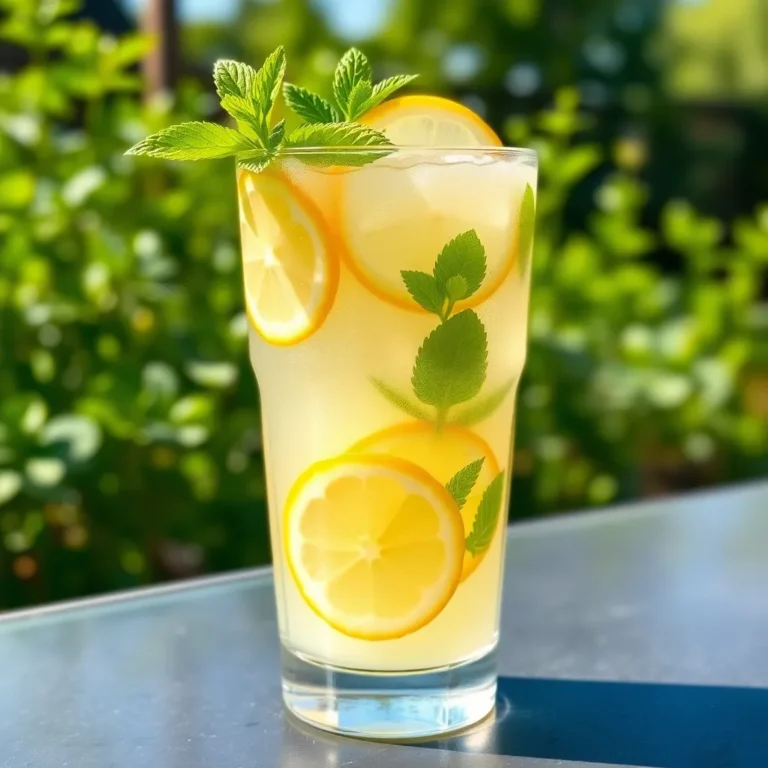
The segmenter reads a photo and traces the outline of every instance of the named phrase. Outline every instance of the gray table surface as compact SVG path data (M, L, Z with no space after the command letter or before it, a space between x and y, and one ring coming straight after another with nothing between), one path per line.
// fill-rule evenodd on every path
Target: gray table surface
M263 570L0 617L0 766L46 768L337 768L356 766L371 768L547 768L551 766L624 765L670 768L756 768L768 767L768 485L763 484L511 527L505 583L498 705L495 716L458 737L414 745L382 745L332 737L293 722L281 708L278 643L270 573Z

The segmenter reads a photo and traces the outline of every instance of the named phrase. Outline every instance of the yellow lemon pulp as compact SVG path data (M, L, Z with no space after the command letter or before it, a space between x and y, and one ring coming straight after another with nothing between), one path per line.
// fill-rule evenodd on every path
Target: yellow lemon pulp
M346 247L344 257L351 271L366 288L383 300L414 312L423 311L409 295L402 281L401 270L431 271L437 256L449 240L470 229L475 229L486 250L487 275L481 289L459 308L480 304L498 288L516 261L516 212L524 190L524 176L514 158L492 155L495 148L502 146L497 136L480 118L463 106L439 97L407 96L380 105L364 116L363 122L383 132L397 145L409 147L345 175L339 180L338 232ZM420 154L417 147L450 147L450 162L426 150Z
M257 176L242 170L238 178L239 190L245 300L247 313L254 327L267 342L280 345L290 345L307 338L320 327L331 308L338 284L338 263L331 244L332 238L314 204L287 180L275 174L262 173Z
M370 640L394 639L414 632L429 623L445 607L460 581L464 550L464 529L456 504L442 485L417 465L389 456L351 455L316 463L296 481L285 506L284 543L288 562L300 592L316 613L334 628L347 635Z
M415 463L444 485L458 471L473 461L483 458L484 462L478 479L461 512L465 537L471 532L476 514L484 491L501 470L490 446L480 437L466 428L454 426L444 426L439 433L429 424L414 422L397 425L367 437L353 447L351 451L369 454L382 454L399 458ZM485 556L485 552L477 556L464 551L461 581L465 580L477 567Z

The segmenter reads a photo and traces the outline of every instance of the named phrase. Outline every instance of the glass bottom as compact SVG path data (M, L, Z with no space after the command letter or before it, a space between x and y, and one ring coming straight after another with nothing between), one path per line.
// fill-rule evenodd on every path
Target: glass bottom
M395 672L377 673L340 668L312 661L289 650L282 646L283 698L288 709L303 721L321 729L344 735L373 739L394 740L440 735L459 730L484 718L495 706L497 681L495 649L481 657L465 663L433 669L405 673Z

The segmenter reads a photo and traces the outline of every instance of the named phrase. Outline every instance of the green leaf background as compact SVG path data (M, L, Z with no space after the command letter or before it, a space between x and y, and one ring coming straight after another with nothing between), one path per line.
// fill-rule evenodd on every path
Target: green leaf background
M18 69L3 74L0 153L0 607L18 607L263 563L269 554L258 395L247 356L232 163L158 163L121 157L127 146L174 123L218 120L208 64L222 54L258 64L282 41L290 53L288 78L331 101L334 60L345 47L315 3L247 3L228 24L185 25L183 50L190 65L174 99L143 102L137 63L151 42L139 35L104 34L86 18L68 18L64 4L45 4L59 18L46 21L31 0L5 2L1 38L25 49ZM649 5L645 28L620 37L631 69L590 75L607 88L616 110L595 112L575 91L589 29L581 25L553 28L540 0L486 4L448 0L436 14L434 2L411 0L366 43L377 79L401 71L419 71L418 91L483 98L494 130L511 146L537 146L540 160L527 365L518 389L512 517L536 516L768 475L765 392L768 385L768 324L763 304L768 242L762 123L754 112L744 124L729 109L762 70L745 58L725 87L706 60L713 47L699 44L702 83L713 93L728 96L717 123L747 141L749 163L701 144L696 107L687 101L683 118L642 51L662 32ZM487 55L476 75L460 83L450 79L442 56L411 41L436 37L449 46L474 40ZM541 76L542 88L530 97L510 94L501 84L524 49ZM739 61L761 49L743 42L762 28L746 10L726 43ZM705 13L716 31L719 2L674 9L688 20L675 28L700 43L705 35L689 16ZM506 384L491 360L487 381L475 400L451 408L448 421ZM613 40L616 4L590 6ZM286 117L289 134L301 120L275 108L274 121ZM662 269L655 255L661 249L679 267ZM67 434L47 439L63 417ZM676 62L672 80L685 70L696 64Z

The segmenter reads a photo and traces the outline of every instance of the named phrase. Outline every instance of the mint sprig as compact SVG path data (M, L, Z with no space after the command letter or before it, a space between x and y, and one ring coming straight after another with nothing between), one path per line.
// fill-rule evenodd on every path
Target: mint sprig
M535 217L535 197L533 189L530 184L526 184L526 186L521 203L518 219L518 262L520 275L524 275L528 270L531 259L534 235Z
M411 416L434 422L439 429L445 423L475 424L489 417L503 402L513 387L514 381L505 383L503 387L481 397L479 395L486 380L488 363L487 333L479 316L471 309L465 309L455 314L456 305L477 293L486 277L487 269L485 249L474 229L458 235L443 248L437 258L432 273L409 270L402 271L401 276L409 294L419 306L438 317L441 323L432 331L419 348L412 371L411 382L415 400L434 408L426 417L415 415L423 412L424 406L380 380L375 381L377 388L394 405ZM453 407L467 403L454 417L449 414Z
M342 57L335 71L332 86L335 106L309 91L286 83L284 90L287 103L304 119L313 122L312 116L322 116L326 118L321 122L338 122L340 118L347 121L356 121L371 109L382 102L396 91L413 81L418 75L401 75L388 78L374 85L372 79L372 68L366 56L356 48L351 48Z
M484 461L484 456L479 459L472 462L461 469L446 483L445 487L454 499L459 509L463 508L479 477Z
M504 492L504 473L499 473L491 482L484 492L473 522L473 527L465 542L467 551L475 557L481 555L489 548L498 523Z
M128 155L142 155L173 160L201 160L236 156L240 168L259 173L284 151L308 147L376 147L369 152L345 153L307 153L303 158L306 163L358 165L368 163L387 153L392 145L384 134L354 121L415 77L397 75L373 86L371 66L366 57L354 47L345 53L336 69L332 86L336 105L301 87L283 82L286 68L285 53L281 45L269 56L258 70L245 63L229 60L218 61L214 67L214 82L223 108L236 122L237 130L208 122L191 122L173 126L149 137L128 150ZM287 135L284 120L272 126L272 116L281 91L289 108L307 122Z
M426 338L419 350L413 367L412 382L414 393L420 401L437 409L437 424L443 423L449 408L472 398L477 395L485 381L488 361L487 336L483 323L473 310L466 309L442 323Z

